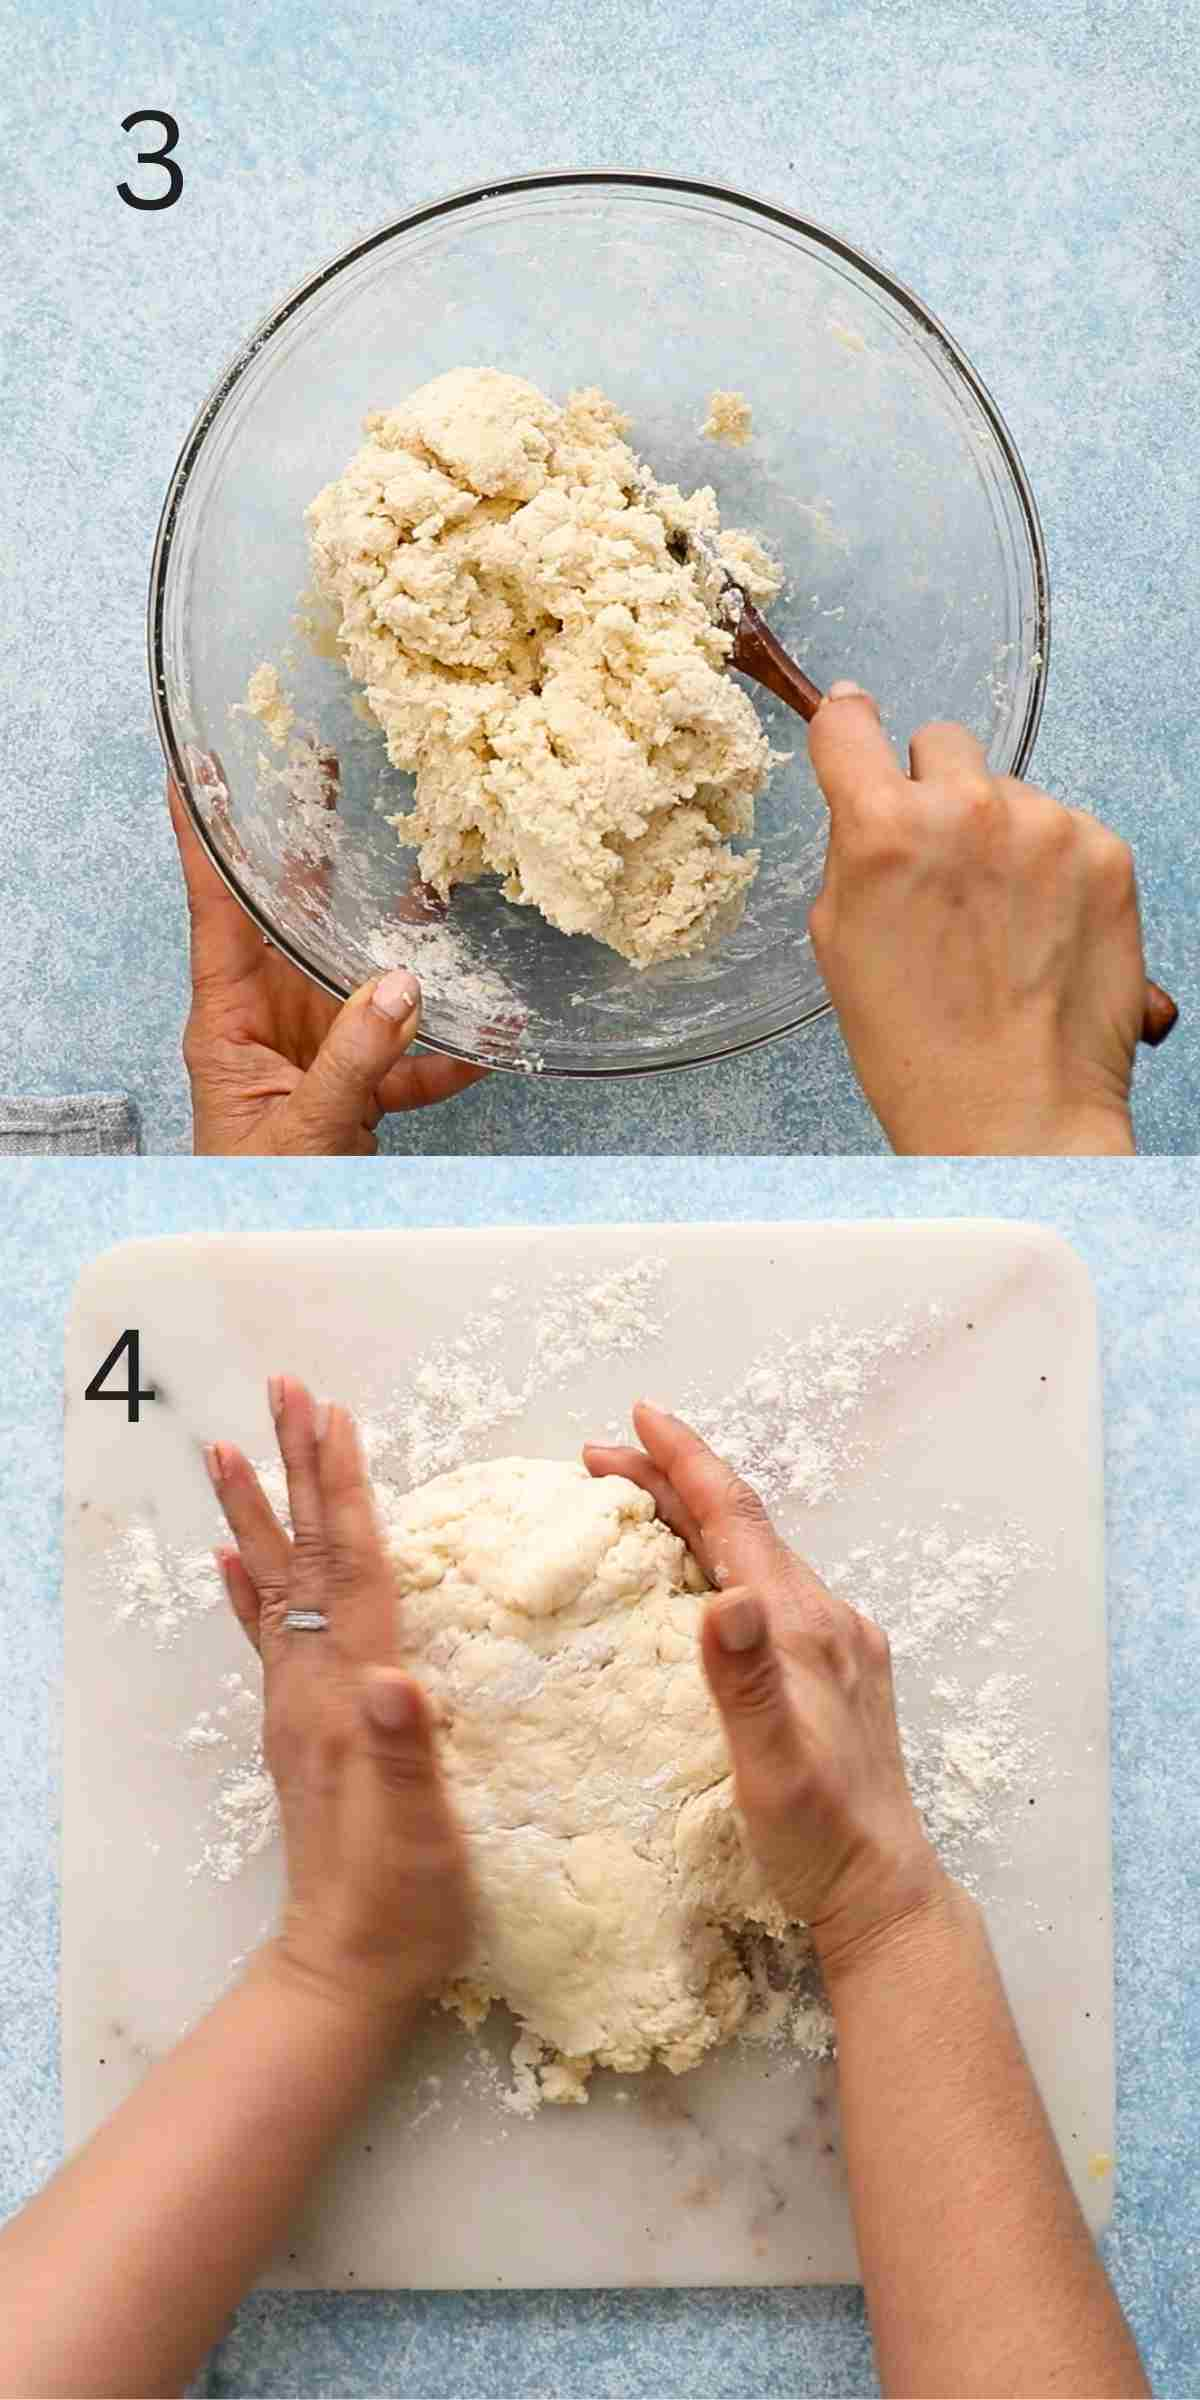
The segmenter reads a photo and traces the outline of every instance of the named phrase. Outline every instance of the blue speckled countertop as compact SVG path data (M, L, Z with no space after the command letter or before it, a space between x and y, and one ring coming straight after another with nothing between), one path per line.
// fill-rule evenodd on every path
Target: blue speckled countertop
M59 2139L56 2012L61 1336L73 1282L84 1261L126 1235L229 1228L445 1223L983 1214L1055 1224L1088 1261L1098 1292L1102 1331L1112 1667L1118 2077L1117 2206L1105 2253L1163 2400L1200 2391L1200 1914L1196 1906L1200 1797L1195 1762L1200 1660L1200 1535L1196 1465L1200 1412L1200 1201L1193 1167L1176 1162L1039 1164L689 1159L509 1162L415 1161L401 1176L342 1165L18 1162L0 1166L0 1303L6 1335L0 1418L0 1641L10 1666L0 1754L0 2212L19 2204L56 2162ZM861 2302L854 2290L279 2297L251 2300L210 2365L205 2389L227 2393L396 2394L411 2400L711 2400L721 2395L867 2394L875 2388Z
M443 0L434 10L292 0L126 0L117 17L97 0L0 1L9 159L0 517L6 529L0 845L5 888L0 1090L128 1090L139 1106L147 1150L186 1147L189 1121L177 1043L184 1004L183 914L143 662L144 583L168 473L199 401L266 307L359 233L440 192L520 171L588 164L675 171L761 192L835 229L888 264L942 316L992 387L1021 447L1047 528L1056 611L1049 697L1033 772L1054 791L1106 816L1132 840L1140 863L1149 963L1186 1012L1168 1051L1142 1063L1137 1114L1144 1148L1185 1152L1200 1127L1200 884L1193 693L1198 634L1193 555L1200 483L1195 327L1200 311L1193 158L1200 133L1200 57L1193 0L900 0L740 0L735 11L700 0ZM387 1134L397 1149L526 1152L859 1150L881 1146L828 1018L807 1034L712 1069L618 1086L539 1086L505 1076ZM132 212L114 192L133 160L122 117L155 106L178 116L183 200L162 215Z

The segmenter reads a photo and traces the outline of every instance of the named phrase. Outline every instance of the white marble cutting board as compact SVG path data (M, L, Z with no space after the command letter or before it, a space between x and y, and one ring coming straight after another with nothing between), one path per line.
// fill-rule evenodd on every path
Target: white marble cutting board
M285 1369L370 1414L393 1399L415 1362L508 1287L495 1362L518 1377L549 1278L654 1261L658 1328L632 1354L594 1353L473 1445L472 1455L574 1454L585 1431L614 1428L640 1391L670 1403L687 1387L735 1380L780 1336L830 1319L867 1329L909 1307L922 1331L885 1357L852 1425L851 1457L820 1506L783 1512L786 1527L824 1565L960 1501L964 1529L1019 1522L1043 1561L1018 1577L1004 1614L1019 1630L1042 1771L1005 1800L998 1846L973 1860L1020 2024L1090 2223L1108 2217L1113 2119L1107 1695L1097 1357L1093 1301L1084 1268L1056 1237L1029 1227L965 1223L522 1229L192 1237L128 1244L96 1260L76 1290L66 1351L66 1595L62 2023L67 2142L82 2139L211 1994L270 1919L278 1867L268 1856L226 1884L195 1874L220 1754L180 1748L180 1736L250 1657L217 1607L160 1643L140 1614L118 1623L112 1544L136 1521L189 1548L218 1535L199 1443L226 1435L263 1457L271 1447L263 1379ZM441 2015L425 2027L395 2088L352 2139L267 2280L275 2285L432 2287L706 2285L848 2280L857 2273L839 2150L833 2068L769 2048L734 2048L686 2077L596 2078L587 2109L545 2109L530 2123L504 2110L477 2046ZM123 1407L84 1401L84 1387L122 1330L141 1330L143 1380L159 1390L134 1426ZM507 2054L502 2021L488 2035L501 2069Z

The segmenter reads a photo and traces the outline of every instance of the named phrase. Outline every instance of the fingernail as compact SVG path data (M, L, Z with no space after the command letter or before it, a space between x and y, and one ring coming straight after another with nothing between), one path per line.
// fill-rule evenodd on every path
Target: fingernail
M224 1479L225 1470L220 1446L216 1444L207 1444L203 1450L204 1462L214 1491L219 1493Z
M658 1414L669 1416L674 1413L663 1404L647 1398L642 1398L636 1403L637 1407L649 1409Z
M730 1654L743 1653L756 1645L765 1634L765 1618L761 1603L752 1594L736 1594L722 1602L715 1612L715 1622L718 1641L723 1650Z
M323 1400L314 1405L314 1430L315 1438L318 1443L324 1440L328 1430L330 1421L330 1403Z
M399 1022L412 1013L420 1002L420 987L415 975L405 969L393 969L383 976L374 988L369 1005L390 1021Z
M408 1729L415 1721L417 1705L414 1691L407 1679L388 1673L377 1673L368 1680L365 1690L365 1706L368 1714L381 1730L398 1732Z
M279 1375L273 1375L268 1378L267 1387L269 1406L273 1421L278 1422L284 1403L284 1378Z
M863 697L867 696L863 688L853 681L842 679L836 681L829 686L826 695L827 699L836 700L852 697Z

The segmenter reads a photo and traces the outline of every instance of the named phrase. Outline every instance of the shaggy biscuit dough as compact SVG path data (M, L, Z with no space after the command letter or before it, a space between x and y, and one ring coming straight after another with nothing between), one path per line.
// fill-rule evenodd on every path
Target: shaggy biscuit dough
M340 650L386 735L389 759L417 779L413 811L392 821L419 850L419 874L440 892L496 872L509 899L535 906L560 930L593 934L639 967L701 949L738 910L757 868L757 853L735 854L729 839L753 831L754 803L772 759L751 700L725 673L733 637L716 619L694 566L676 554L688 532L707 532L755 601L773 597L782 577L751 535L721 534L715 498L708 487L687 496L654 480L622 438L626 421L598 390L577 393L561 408L528 382L490 369L457 369L426 384L399 407L366 419L367 442L307 511L316 590L338 611Z
M752 413L750 405L742 392L717 388L710 396L707 416L701 430L705 438L734 447L745 447L752 433Z
M455 1803L467 1829L479 1895L480 1925L466 1976L443 1997L472 2024L502 1999L526 2028L513 2056L537 2098L582 2101L594 2065L635 2072L658 2060L680 2073L737 2029L751 1994L729 1927L786 1927L742 1845L724 1737L698 1662L697 1617L704 1580L684 1544L657 1519L648 1495L623 1478L593 1479L577 1464L515 1458L461 1468L423 1486L402 1500L386 1526L400 1584L400 1653L430 1691L443 1722L442 1753Z
M244 703L235 703L235 710L241 710L262 723L272 742L277 748L284 745L295 721L295 712L284 691L277 668L269 662L263 662L254 671L249 679Z

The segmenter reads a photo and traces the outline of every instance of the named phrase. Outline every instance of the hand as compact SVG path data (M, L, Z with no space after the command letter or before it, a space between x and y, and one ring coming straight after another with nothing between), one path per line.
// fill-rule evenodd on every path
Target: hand
M419 1684L388 1663L395 1656L397 1597L392 1570L377 1527L369 1483L352 1422L338 1407L317 1408L301 1383L276 1377L270 1387L278 1440L286 1470L293 1537L284 1533L245 1455L222 1442L205 1453L211 1478L238 1547L218 1554L233 1610L263 1663L264 1752L279 1793L289 1884L284 1927L272 1961L358 2008L389 2013L432 1993L455 1971L466 1948L471 1917L466 1852L439 1773L428 1705ZM328 1618L327 1631L287 1629L288 1610L318 1611Z
M756 1494L679 1419L643 1401L633 1414L642 1449L588 1445L582 1456L592 1474L622 1474L651 1494L660 1517L685 1541L718 1591L701 1621L703 1666L729 1742L736 1792L750 1844L775 1897L790 1914L807 1922L823 1965L836 1967L944 1896L948 1881L924 1832L908 1786L899 1740L887 1637L874 1622L834 1596L775 1532Z
M931 724L912 737L910 778L904 775L868 695L839 684L819 708L810 728L810 755L832 817L824 884L809 918L813 944L862 1087L895 1150L924 1154L1128 1152L1134 1148L1129 1103L1132 1065L1143 1017L1145 982L1134 871L1128 846L1100 823L1016 779L991 776L980 744L960 725Z
M294 1155L371 1154L382 1115L448 1099L478 1080L484 1070L439 1056L404 1057L419 1029L420 993L415 977L398 969L363 987L341 1008L264 940L209 860L173 782L167 794L186 883L191 926L192 1003L183 1046L192 1088L195 1151L202 1153Z

